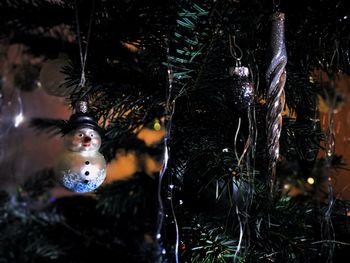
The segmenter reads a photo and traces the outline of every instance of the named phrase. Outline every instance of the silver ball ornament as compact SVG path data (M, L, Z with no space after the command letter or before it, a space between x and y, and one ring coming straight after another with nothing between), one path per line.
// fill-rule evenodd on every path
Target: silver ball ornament
M41 88L45 90L49 95L56 96L64 97L70 95L72 89L63 86L66 76L62 71L64 67L68 65L69 63L68 57L64 54L60 54L57 59L52 59L45 61L40 71L39 77L39 81Z
M59 178L60 183L66 188L74 192L83 193L93 191L101 185L105 179L106 175L106 162L102 154L98 151L101 145L101 137L97 131L90 127L82 126L68 133L64 139L65 149L59 160L56 168L56 172Z

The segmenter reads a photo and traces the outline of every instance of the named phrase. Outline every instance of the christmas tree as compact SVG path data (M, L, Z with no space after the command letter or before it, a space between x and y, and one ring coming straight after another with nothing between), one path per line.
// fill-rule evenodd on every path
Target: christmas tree
M334 114L345 100L337 85L340 78L346 78L350 73L349 43L350 39L349 9L345 0L266 1L256 0L187 0L167 1L107 0L71 1L49 0L14 0L0 2L1 35L0 150L3 185L0 198L0 262L265 262L344 262L350 242L348 217L349 201L340 198L334 190L335 172L345 167L344 158L334 149L338 138ZM5 137L20 131L24 117L28 129L35 131L35 136L51 136L65 143L58 156L41 155L40 160L46 164L46 169L21 170L20 180L7 185L19 159L10 154L14 146L25 142L8 142ZM65 119L27 117L21 101L14 111L12 102L37 90L64 100L70 106ZM115 164L118 156L132 154L137 167L129 177L117 180ZM142 134L148 131L158 131L158 138L149 143ZM145 159L153 161L156 168L150 170ZM13 58L14 48L18 54ZM50 106L49 95L46 102Z

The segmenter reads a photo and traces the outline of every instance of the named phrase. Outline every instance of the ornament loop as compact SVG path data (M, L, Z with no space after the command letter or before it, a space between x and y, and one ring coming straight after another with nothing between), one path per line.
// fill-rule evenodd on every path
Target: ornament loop
M232 56L236 61L236 67L240 67L241 65L241 61L243 57L243 52L241 48L236 44L235 36L233 35L234 36L229 35L230 52ZM237 49L238 53L238 56L236 50L234 49Z

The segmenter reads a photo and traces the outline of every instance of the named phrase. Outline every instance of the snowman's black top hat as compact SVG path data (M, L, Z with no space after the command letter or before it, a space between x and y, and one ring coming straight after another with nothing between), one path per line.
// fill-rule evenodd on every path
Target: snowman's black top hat
M65 128L63 132L64 134L68 133L73 130L80 128L87 127L96 130L101 136L104 134L103 129L99 127L94 117L90 114L88 114L87 109L87 103L84 101L80 101L82 102L78 102L75 108L75 112L70 118L67 124L66 130Z

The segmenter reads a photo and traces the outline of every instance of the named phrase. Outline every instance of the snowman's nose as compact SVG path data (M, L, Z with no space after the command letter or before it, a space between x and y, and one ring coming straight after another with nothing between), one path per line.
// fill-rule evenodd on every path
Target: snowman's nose
M84 143L89 143L91 140L91 138L87 136L85 136L83 140Z

